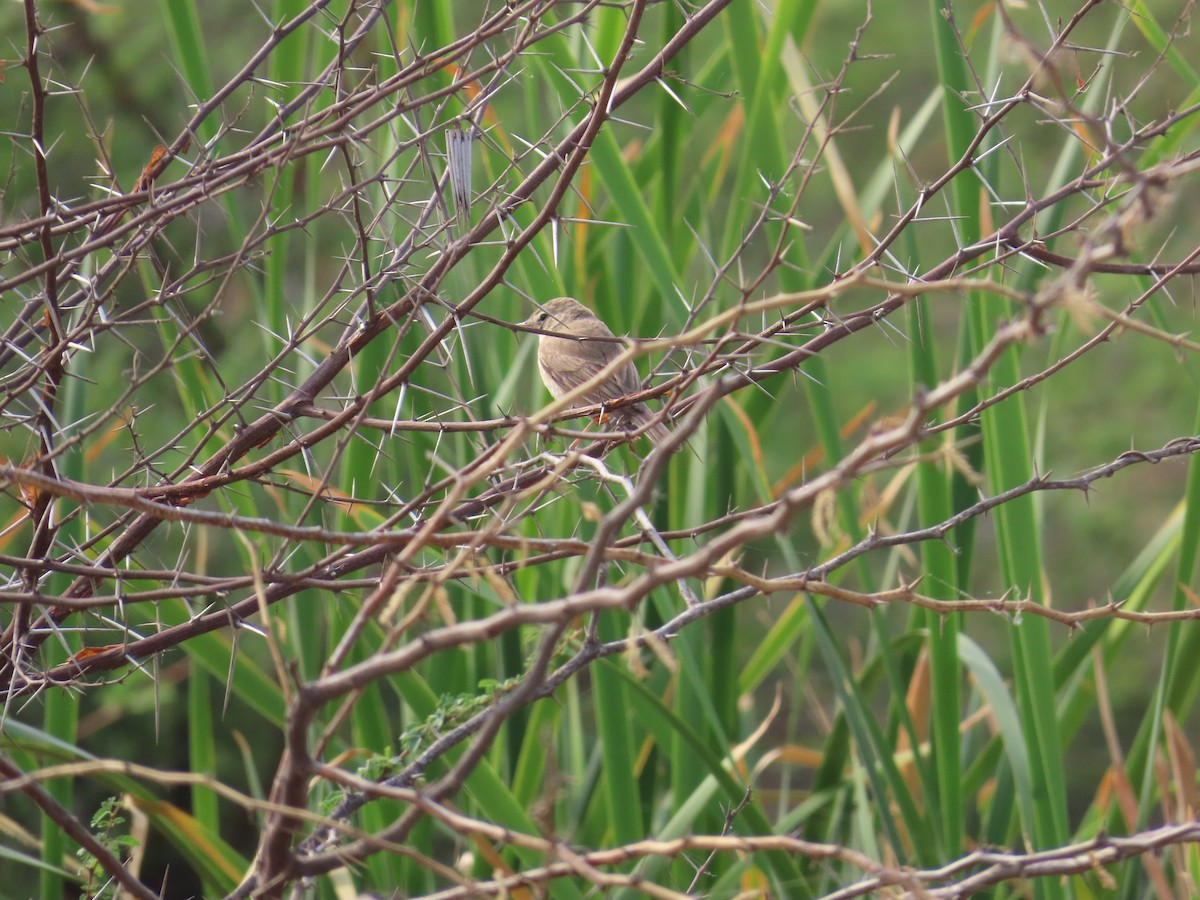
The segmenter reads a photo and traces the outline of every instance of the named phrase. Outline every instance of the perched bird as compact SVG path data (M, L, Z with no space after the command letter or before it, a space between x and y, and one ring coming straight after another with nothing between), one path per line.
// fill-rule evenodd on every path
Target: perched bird
M622 345L614 340L614 333L584 305L569 297L560 297L550 301L521 324L551 332L560 332L573 337L539 336L538 366L543 382L553 397L557 399L589 381L623 351ZM580 405L599 405L639 392L641 381L635 366L630 360L602 382L595 384L579 397ZM670 436L664 424L653 422L654 414L641 402L613 410L619 429L630 430L652 423L644 434L656 443Z

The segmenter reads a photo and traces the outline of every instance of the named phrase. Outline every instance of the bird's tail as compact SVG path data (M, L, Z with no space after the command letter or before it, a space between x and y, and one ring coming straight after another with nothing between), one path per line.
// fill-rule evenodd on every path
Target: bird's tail
M646 407L640 404L632 409L631 417L632 427L639 428L649 424L649 428L642 434L656 445L670 437L670 431L661 421L657 421L654 413Z

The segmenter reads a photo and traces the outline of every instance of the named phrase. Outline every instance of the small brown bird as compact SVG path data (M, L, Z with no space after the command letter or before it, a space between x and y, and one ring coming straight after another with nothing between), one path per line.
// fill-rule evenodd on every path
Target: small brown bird
M539 336L538 366L543 382L553 397L557 399L589 381L622 352L623 348L610 329L585 306L570 297L560 297L550 301L521 324L551 332L561 332L574 337ZM594 385L579 397L580 405L598 405L639 392L641 381L636 368L630 360L604 381ZM664 424L653 421L655 415L641 402L613 410L619 429L630 430L650 424L644 434L656 443L670 436Z

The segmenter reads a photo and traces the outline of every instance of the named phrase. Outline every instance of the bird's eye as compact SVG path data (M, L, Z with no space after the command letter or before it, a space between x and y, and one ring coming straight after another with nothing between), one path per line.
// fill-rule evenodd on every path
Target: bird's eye
M542 311L538 317L537 321L539 325L543 324L547 321L548 317L548 313Z

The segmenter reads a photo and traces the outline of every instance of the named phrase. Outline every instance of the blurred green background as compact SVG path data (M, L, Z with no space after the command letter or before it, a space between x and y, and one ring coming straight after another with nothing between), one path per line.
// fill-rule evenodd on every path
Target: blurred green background
M798 218L782 260L748 299L827 284L862 258L828 148L804 139L812 105L824 103L867 12L864 3L736 2L671 64L671 90L646 90L610 123L562 208L570 220L540 236L477 310L505 322L523 319L538 301L566 292L592 305L619 335L675 334L761 209L775 212L733 268L734 279L768 264L785 215ZM792 594L755 599L696 623L675 646L683 675L652 662L645 689L721 756L762 723L779 689L784 707L750 757L764 762L757 798L773 826L906 864L932 866L978 844L1051 846L1053 830L996 807L992 791L1015 791L1005 755L1021 742L1035 761L1041 735L961 722L988 704L964 662L936 663L929 698L947 676L957 685L929 731L906 696L938 618L898 604L873 612L825 600L819 626ZM137 486L214 450L233 425L209 436L196 416L251 379L304 315L323 323L237 413L253 421L344 334L362 297L338 311L330 298L355 286L342 264L358 252L347 204L270 238L247 266L225 265L162 305L176 323L200 319L194 338L171 350L157 308L121 319L177 273L233 252L265 227L319 211L345 186L347 170L331 150L261 174L167 226L152 242L153 262L116 286L110 306L120 332L100 332L81 368L75 422L108 417L68 460L86 480ZM156 145L168 144L190 118L197 94L226 83L296 4L162 4L41 4L53 194L66 207L132 187ZM975 295L953 292L924 297L920 323L903 313L827 348L805 370L732 395L670 466L653 515L669 531L770 500L772 487L822 470L880 421L905 412L924 363L944 379L963 365ZM1091 656L1104 662L1117 731L1130 753L1170 707L1194 741L1190 623L1150 629L1105 621L1082 637L1055 623L1046 628L1055 676L1039 701L1022 688L1023 645L1012 617L979 612L954 618L1008 684L1023 724L1056 722L1062 795L1033 781L1025 789L1069 825L1062 838L1141 827L1160 819L1152 756L1134 754L1139 819L1125 822L1100 786L1113 761L1103 736ZM199 772L196 730L213 758L206 772L260 798L278 762L282 700L263 641L219 633L73 697L74 711L49 716L43 695L9 708L6 716L105 759ZM615 739L588 675L555 698L562 711L528 710L512 721L488 761L520 800L550 805L557 827L587 847L664 833L712 768L679 734L671 744L648 725L650 698ZM875 3L854 62L822 114L871 233L879 238L954 158L944 116L964 115L935 32L939 4ZM1033 501L1043 601L1068 612L1135 595L1137 609L1177 606L1190 535L1177 514L1198 509L1186 492L1187 460L1131 467L1089 492L1040 493ZM1196 431L1195 359L1147 335L1126 332L1017 396L1029 430L1006 436L1033 471L1064 477ZM236 485L206 505L299 522L308 478L329 471L336 489L363 502L351 516L332 503L305 520L368 529L431 481L475 458L496 436L363 432L338 455L325 445L263 485ZM1086 16L1058 61L1076 103L1109 118L1115 136L1196 102L1197 37L1185 29L1162 62L1155 23L1170 28L1180 4L1102 5ZM982 212L944 190L892 248L885 274L920 273L1084 167L1080 124L1051 102L1011 113L978 168L995 192ZM538 160L524 142L545 148L566 98L594 80L590 46L609 53L625 21L619 8L598 9L590 21L512 67L475 143L476 221L505 187ZM421 367L407 390L372 404L373 416L483 418L533 412L546 402L533 370L533 339L476 319L447 341L447 358ZM740 564L778 575L823 562L874 527L885 533L918 527L918 469L897 467L859 478L830 515L801 510L784 534L746 546ZM334 3L218 108L216 153L233 152L326 64L344 3ZM1031 589L1003 565L1011 540L980 518L961 583L941 582L919 547L874 552L835 576L840 585L870 593L923 575L922 590L943 596L1018 598ZM0 225L38 214L29 131L21 6L0 7L5 62L0 108L10 164L0 197ZM408 202L423 202L437 173L388 155L407 136L404 119L355 146L364 169L408 180L363 187L376 268L410 234ZM367 590L306 591L279 607L283 643L302 676L315 677ZM252 552L223 531L164 527L138 552L138 566L231 575L286 548L265 537ZM1030 74L1028 57L990 2L953 5L966 60L994 99L1010 95ZM432 659L418 674L443 713L486 681L517 676L533 645L529 633ZM411 686L375 685L328 755L389 757L425 719ZM1196 248L1196 178L1171 180L1127 251L1137 260L1180 260ZM392 39L402 60L472 30L484 4L416 1L388 4ZM716 864L706 890L719 897L766 882L798 896L835 888L850 869L798 865L802 882L753 855ZM244 809L181 787L154 789L250 860L261 823ZM172 898L230 886L152 829L142 876ZM881 747L903 756L910 729L928 739L912 812L863 802L870 771L901 794ZM1035 374L1080 345L1099 324L1055 309L1048 333L1012 356L1020 376ZM573 495L521 523L526 535L591 534L581 502L609 510L619 497L584 480ZM330 392L349 397L395 369L427 333L420 327L374 343ZM439 882L413 861L376 859L355 877L364 890L422 893ZM1193 330L1193 282L1179 278L1145 307L1145 321L1168 334ZM1043 50L1073 4L1010 4L1012 28ZM527 600L559 598L573 583L571 562L519 571L512 583ZM441 284L442 300L460 302L503 252L500 244L479 248ZM680 4L650 6L632 69L682 24ZM379 27L353 55L358 78L386 77L393 63L389 29ZM1195 146L1190 119L1130 155L1137 170ZM78 896L71 880L47 878L20 856L14 896ZM450 600L460 617L485 615L498 601L486 584L450 582ZM1120 311L1149 281L1093 277L1094 302ZM135 391L137 448L112 401L132 379L165 359L171 363ZM1016 258L984 274L1031 290L1058 273ZM11 494L0 508L4 553L20 555L31 537ZM427 823L413 844L451 865L471 848ZM78 781L70 804L83 819L118 788L110 778ZM537 741L563 784L556 790L520 780ZM73 520L92 557L106 545L94 536L121 511L97 509ZM5 460L27 461L38 447L16 419L0 435ZM143 634L193 612L141 607L120 621ZM121 631L112 621L81 615L71 639L103 645ZM1068 198L1044 216L1068 223L1099 203L1101 188ZM4 794L0 810L33 837L38 815L22 795ZM639 751L624 786L614 786L607 741ZM1043 888L1047 895L1103 895L1103 880L1091 875ZM828 312L844 315L883 299L878 289L841 294ZM681 833L720 830L717 802L683 821ZM427 128L462 113L458 98L414 113ZM681 601L662 589L641 615L653 627ZM678 861L642 876L684 890L688 866ZM728 281L716 287L700 321L740 299ZM1126 897L1147 885L1136 863L1114 868ZM784 33L798 44L805 91L783 61ZM964 454L983 453L979 430L959 428L953 439ZM1073 256L1102 212L1054 245ZM380 828L396 808L374 803L356 824ZM0 258L0 277L12 277L31 262L21 252ZM2 324L37 290L35 281L13 290ZM983 492L994 493L998 468L976 454ZM664 376L685 363L678 354L642 361ZM58 852L31 846L10 829L5 844L31 856ZM947 802L933 789L963 775L962 798ZM607 640L627 634L632 620L615 616L602 627ZM853 723L874 720L881 743L870 747ZM378 628L354 652L365 659L384 642ZM630 709L628 673L608 676ZM436 242L405 275L418 275L440 251ZM1191 853L1176 863L1181 885L1198 864ZM406 281L383 286L379 303L394 302ZM637 458L623 450L611 463L633 473ZM231 669L263 674L226 688ZM23 746L30 769L53 755ZM618 797L634 798L641 816L612 807ZM1118 110L1113 104L1145 78L1149 84ZM321 553L306 549L286 564L312 563ZM451 83L445 71L413 93ZM859 692L839 693L848 672ZM173 161L165 183L188 171ZM956 801L964 821L938 807ZM148 467L143 453L169 448ZM419 564L446 562L430 549ZM479 856L467 871L491 871Z

